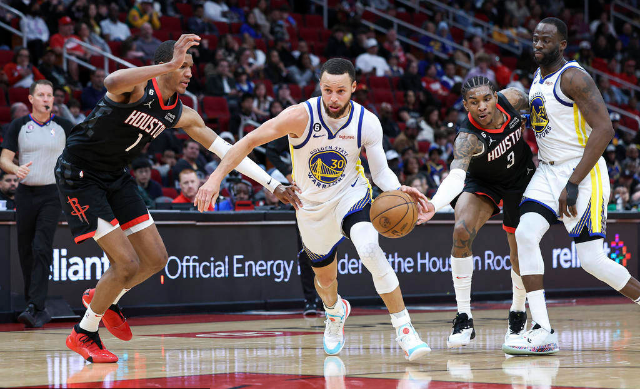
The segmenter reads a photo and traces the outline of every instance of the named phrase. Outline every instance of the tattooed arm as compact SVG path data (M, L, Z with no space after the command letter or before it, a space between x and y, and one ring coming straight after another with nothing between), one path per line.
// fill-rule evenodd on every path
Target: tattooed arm
M448 176L442 182L433 198L427 205L427 212L424 217L419 217L418 224L421 224L431 219L436 211L449 204L464 188L464 184L466 176L466 172L473 156L483 152L484 148L484 144L480 141L476 135L465 132L460 132L457 137L454 146L454 160L451 165L451 170Z
M567 186L573 191L572 196L568 196L566 187L559 197L560 209L560 215L577 216L577 210L574 203L577 198L577 187L595 165L603 154L608 144L613 137L614 132L605 103L591 76L584 71L576 68L568 68L562 76L560 85L563 93L574 101L583 117L592 129L591 133L586 144L582 158L569 178ZM568 210L566 204L569 199Z
M515 110L519 111L524 110L529 108L529 99L527 94L516 88L508 88L499 92L504 95Z

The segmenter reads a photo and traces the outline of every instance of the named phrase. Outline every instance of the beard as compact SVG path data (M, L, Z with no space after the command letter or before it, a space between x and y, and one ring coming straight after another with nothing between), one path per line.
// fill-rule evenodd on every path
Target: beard
M337 119L344 115L344 114L349 106L349 104L348 103L344 105L341 109L336 112L331 111L324 101L323 99L322 102L326 113L329 117L333 119Z
M557 60L560 55L559 51L559 47L555 47L551 52L547 53L542 53L543 55L542 59L538 60L534 54L534 59L536 63L540 66L547 66L553 63Z

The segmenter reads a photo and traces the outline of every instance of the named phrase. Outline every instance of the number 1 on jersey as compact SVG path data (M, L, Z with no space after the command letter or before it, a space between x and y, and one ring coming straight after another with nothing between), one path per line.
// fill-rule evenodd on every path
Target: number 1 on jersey
M137 139L132 145L125 149L126 152L128 152L136 146L140 141L141 140L143 135L140 132Z

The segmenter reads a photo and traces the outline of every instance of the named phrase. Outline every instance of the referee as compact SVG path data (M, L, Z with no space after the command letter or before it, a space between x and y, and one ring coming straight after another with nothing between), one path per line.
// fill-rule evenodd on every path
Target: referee
M28 327L41 327L50 320L50 316L45 310L45 301L47 296L49 275L52 262L52 247L55 230L61 214L61 206L54 176L54 166L65 145L67 137L73 127L72 123L51 114L54 99L52 82L45 80L39 80L30 85L28 98L32 106L31 114L16 119L11 122L5 135L0 156L0 168L5 172L17 175L20 181L15 197L19 255L24 281L24 292L27 303L27 309L19 315L18 320ZM19 160L19 166L13 162L17 152Z

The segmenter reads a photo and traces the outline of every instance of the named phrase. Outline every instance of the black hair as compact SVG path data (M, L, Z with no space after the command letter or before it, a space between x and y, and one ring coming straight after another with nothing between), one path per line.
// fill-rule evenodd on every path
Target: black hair
M241 97L241 98L240 102L242 103L247 100L250 99L254 99L254 95L250 93L243 93Z
M355 69L351 61L341 58L331 58L324 63L321 68L320 73L321 78L324 72L333 75L340 75L348 73L351 82L355 81Z
M567 41L568 39L568 30L566 24L561 20L557 18L553 17L548 17L540 21L540 23L551 24L555 26L556 26L558 34L560 35L561 39Z
M471 90L485 85L489 87L492 93L495 93L495 87L493 83L487 77L481 76L474 76L467 80L462 87L461 93L464 100L467 101L467 93Z
M132 163L132 170L135 171L142 168L151 168L152 165L148 159L144 157L139 157L141 158L136 158Z
M70 98L67 104L68 108L76 107L81 108L81 104L80 103L77 99L73 98Z
M161 43L156 50L154 54L154 64L165 63L171 62L172 58L173 58L174 46L176 42L175 40L168 40Z

